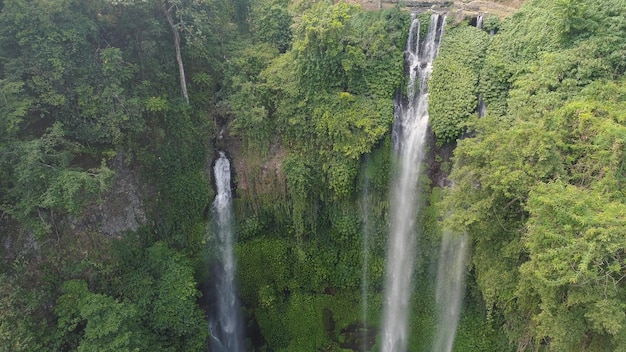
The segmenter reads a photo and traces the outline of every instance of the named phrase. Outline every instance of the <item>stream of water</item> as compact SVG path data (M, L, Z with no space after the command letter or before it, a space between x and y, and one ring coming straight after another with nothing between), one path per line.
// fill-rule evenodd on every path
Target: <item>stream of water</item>
M220 151L220 156L213 168L217 192L212 209L216 232L216 245L219 257L219 263L214 266L215 304L215 313L210 321L211 351L218 352L243 352L242 333L242 328L239 302L236 294L235 275L236 262L233 251L233 219L230 162L224 153Z
M406 101L396 103L395 119L393 130L394 149L398 155L398 170L392 185L390 204L391 208L391 228L388 240L385 279L385 294L383 311L382 352L403 352L407 350L408 336L408 317L412 283L416 237L415 223L417 218L417 206L418 178L424 151L425 138L428 125L428 83L432 70L432 63L437 55L445 24L445 16L432 13L428 30L424 40L420 39L420 20L413 14L405 52L405 60L409 70L409 78Z

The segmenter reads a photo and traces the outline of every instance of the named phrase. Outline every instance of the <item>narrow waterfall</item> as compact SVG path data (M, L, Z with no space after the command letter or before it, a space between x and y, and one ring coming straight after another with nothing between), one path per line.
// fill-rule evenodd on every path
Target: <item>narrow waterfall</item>
M366 158L363 169L365 175L363 183L361 211L362 217L362 269L361 292L362 318L362 337L362 352L369 351L368 344L369 340L368 331L368 305L369 283L368 277L369 275L368 267L369 263L369 238L372 231L370 221L370 205L369 178L367 175L367 170L369 166L369 158Z
M406 101L396 102L395 120L392 135L395 150L398 155L398 170L394 178L391 201L391 231L388 239L382 336L382 352L403 352L407 350L408 336L408 322L409 304L412 287L412 281L416 240L415 221L417 217L417 206L418 178L429 117L428 112L428 80L432 71L432 64L438 52L445 25L445 16L432 13L427 34L423 40L419 39L420 21L413 14L405 52L405 59L409 69L409 78Z
M477 111L478 117L482 118L482 117L486 116L487 112L487 107L485 102L482 96L483 95L479 93L478 96L478 102Z
M483 29L484 16L482 15L478 15L476 19L476 28L481 29Z
M444 231L441 244L437 276L436 295L438 322L433 350L433 352L451 352L453 346L462 307L462 301L464 290L464 277L466 266L466 259L468 243L467 235L458 235L449 231Z
M218 251L220 263L214 267L215 303L215 312L210 322L211 344L211 351L228 352L237 352L244 351L242 344L241 320L239 303L236 295L235 278L235 260L233 251L232 204L230 162L223 152L219 152L220 156L214 166L214 173L217 192L212 209L216 232L216 247Z

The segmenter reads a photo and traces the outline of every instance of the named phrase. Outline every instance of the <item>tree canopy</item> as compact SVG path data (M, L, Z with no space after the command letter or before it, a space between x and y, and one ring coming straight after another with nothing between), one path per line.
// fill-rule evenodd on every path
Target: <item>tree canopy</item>
M626 135L623 60L614 60L615 55L623 55L626 44L626 38L617 36L611 29L623 30L625 12L623 4L618 1L600 4L586 1L553 1L538 0L527 2L521 10L503 23L498 33L491 38L480 77L479 90L483 89L489 111L485 118L470 116L462 126L468 126L468 137L458 142L452 174L454 185L446 195L451 226L468 231L474 238L473 266L488 308L502 317L510 338L525 350L569 351L583 349L593 351L619 350L624 348L624 277L626 265L623 256L626 242L621 230L624 226L624 139Z

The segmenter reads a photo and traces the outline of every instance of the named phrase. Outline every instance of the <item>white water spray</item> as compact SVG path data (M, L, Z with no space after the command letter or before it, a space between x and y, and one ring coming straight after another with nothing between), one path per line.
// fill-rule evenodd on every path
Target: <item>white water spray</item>
M419 37L420 29L419 20L413 15L404 57L409 67L409 80L407 90L407 100L405 104L396 103L396 120L393 127L393 135L394 149L398 154L399 159L398 172L394 180L391 203L391 232L388 240L382 336L382 352L403 352L407 350L409 301L411 292L416 240L415 226L418 185L418 178L429 117L428 112L428 82L432 69L432 64L438 52L445 24L445 16L432 13L427 36L421 41Z
M444 231L441 244L438 268L436 292L436 301L437 305L438 321L433 352L448 352L452 351L454 341L461 312L464 289L464 276L466 268L466 261L468 242L468 237L464 234L459 236L449 231Z
M233 251L233 233L232 224L233 220L232 209L231 179L230 164L228 159L223 152L220 152L220 158L215 162L214 171L217 194L213 203L213 215L216 227L217 241L216 241L220 262L215 269L215 282L216 311L210 323L211 343L212 351L227 352L240 352L244 351L241 340L241 321L239 303L236 295L235 278L235 259Z

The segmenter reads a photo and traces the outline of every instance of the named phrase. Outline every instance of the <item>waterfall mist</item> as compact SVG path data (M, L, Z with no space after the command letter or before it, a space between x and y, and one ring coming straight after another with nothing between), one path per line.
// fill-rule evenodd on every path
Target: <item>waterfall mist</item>
M441 244L437 276L436 297L438 320L433 352L451 352L453 346L462 307L462 302L464 290L464 280L466 265L466 259L468 247L468 237L464 234L460 236L449 231L444 231Z

